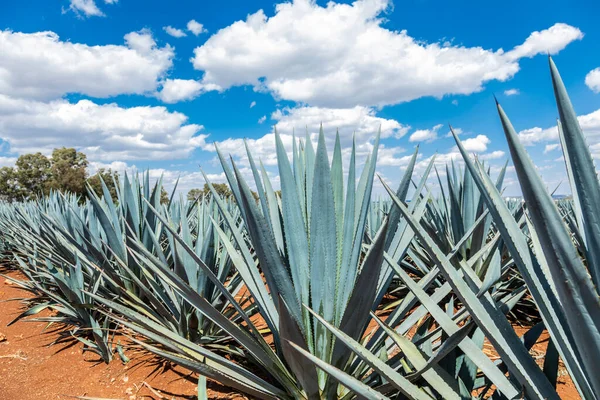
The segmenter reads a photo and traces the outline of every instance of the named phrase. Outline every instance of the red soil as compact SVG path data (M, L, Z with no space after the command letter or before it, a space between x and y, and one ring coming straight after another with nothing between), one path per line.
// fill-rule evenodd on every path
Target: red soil
M95 354L88 352L82 354L83 345L75 340L67 344L47 346L58 338L56 331L51 327L44 333L45 323L19 321L9 327L5 326L22 311L19 301L5 301L9 299L28 297L28 293L6 283L4 278L0 278L0 400L27 400L66 399L81 396L131 400L144 399L196 399L196 388L197 376L189 374L186 370L158 360L150 355L125 350L131 360L127 365L123 365L118 357L109 364L102 362ZM210 382L209 399L245 399L246 397L233 393L230 389ZM22 277L16 272L10 272L5 275L18 279Z

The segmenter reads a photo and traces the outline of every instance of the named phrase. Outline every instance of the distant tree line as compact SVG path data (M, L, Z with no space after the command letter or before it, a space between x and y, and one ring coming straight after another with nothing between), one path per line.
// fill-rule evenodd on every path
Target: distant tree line
M212 194L208 184L206 182L202 189L196 188L190 190L187 195L187 199L190 201L196 201L200 199L209 197ZM232 196L232 192L229 186L225 183L213 183L212 185L218 195L224 198L228 198ZM258 195L255 191L251 191L252 194L255 200L259 199Z
M14 167L0 167L0 200L7 201L26 201L48 195L52 190L79 195L83 201L88 197L87 184L97 195L102 196L101 178L108 188L112 198L116 198L115 182L119 182L119 176L117 172L110 169L100 169L93 175L89 176L87 169L89 163L85 154L73 148L62 147L53 150L50 158L39 152L24 154L18 157ZM191 189L187 194L187 199L193 202L212 195L209 185L205 183L202 189L198 188ZM228 198L233 194L227 183L214 183L213 187L221 197ZM170 200L168 193L162 187L161 196L161 203L166 203ZM254 198L258 199L257 193L252 191Z
M87 171L88 163L86 155L72 148L61 147L53 150L51 157L47 157L40 152L20 155L17 160L14 167L0 167L0 199L7 201L25 201L47 195L53 190L72 193L80 196L84 200L88 195L86 184L90 185L93 190L101 196L102 191L101 182L101 177L109 189L112 196L116 196L114 182L118 180L118 174L108 169L100 169L93 175L89 177Z

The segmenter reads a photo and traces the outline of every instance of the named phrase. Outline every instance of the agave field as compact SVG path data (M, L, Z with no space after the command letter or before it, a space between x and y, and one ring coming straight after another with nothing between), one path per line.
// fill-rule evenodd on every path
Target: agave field
M422 174L415 174L417 149L395 190L376 175L379 136L361 170L353 147L349 162L343 164L339 136L330 154L322 130L315 148L309 137L294 141L290 158L278 134L274 134L281 190L276 191L262 163L247 151L254 182L247 182L234 162L217 152L233 196L223 199L210 184L213 195L187 202L172 195L168 204L160 203L162 182L151 183L148 175L123 177L114 198L106 187L85 201L62 192L34 201L0 205L0 237L4 257L22 272L24 279L7 278L30 293L14 323L26 318L64 326L61 340L78 340L107 363L114 358L128 360L128 347L121 344L122 338L198 375L198 398L206 398L207 378L257 399L559 399L556 388L559 371L567 371L582 399L600 399L600 302L597 289L600 278L600 186L593 160L556 66L549 62L559 116L558 128L573 199L555 201L545 186L501 106L496 105L525 201L506 201L502 196L505 168L493 178L484 164L466 152L457 135L453 135L463 159L439 171L433 158ZM537 361L529 350L546 330L550 338L545 354ZM373 201L372 188L380 180L388 195ZM528 317L527 329L519 337L513 320ZM431 181L440 185L432 194Z

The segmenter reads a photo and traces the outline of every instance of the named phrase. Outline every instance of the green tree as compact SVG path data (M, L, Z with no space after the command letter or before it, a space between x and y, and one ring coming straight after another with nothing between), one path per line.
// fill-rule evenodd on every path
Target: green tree
M160 203L163 204L168 204L170 200L170 197L168 193L163 186L162 188L161 186L161 190Z
M51 188L63 192L68 192L80 195L86 195L85 184L87 177L87 170L88 162L85 154L77 151L73 148L69 148L62 147L53 150L51 161L50 174L51 175L49 183Z
M203 189L195 188L190 190L187 195L188 200L194 201L203 196L207 197L211 195L211 191L208 184L204 183ZM226 183L212 183L213 187L220 196L226 198L231 197L232 193L229 187Z
M195 201L200 198L204 195L204 191L202 189L196 188L192 188L187 194L187 199L190 201Z
M99 197L103 197L103 192L101 182L101 178L109 190L112 199L116 199L117 197L115 182L119 183L119 176L118 172L107 169L101 168L93 175L87 179L87 183L91 188Z
M29 199L48 194L50 188L49 183L51 175L51 163L49 159L41 153L39 153L21 155L17 160L15 173L19 188L19 193L17 197L20 200Z
M15 169L11 167L2 167L0 170L0 200L12 202L19 197L19 187L16 174Z

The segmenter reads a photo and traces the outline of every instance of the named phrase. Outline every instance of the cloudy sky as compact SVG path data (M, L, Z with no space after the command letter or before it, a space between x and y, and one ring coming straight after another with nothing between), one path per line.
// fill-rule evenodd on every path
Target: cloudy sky
M331 149L337 128L347 156L354 134L360 158L369 153L375 132L381 127L383 137L378 170L390 184L397 184L415 146L420 144L419 171L436 152L440 164L458 156L448 133L448 123L456 128L468 149L487 161L495 172L507 159L507 150L493 102L494 93L510 117L551 190L566 176L555 128L556 114L546 56L552 53L570 93L592 152L600 159L600 5L597 1L507 0L493 8L480 1L402 0L365 0L332 2L297 0L291 2L245 1L209 2L193 0L32 0L3 4L0 19L0 165L11 165L19 154L38 151L48 154L57 146L74 147L88 154L91 172L102 166L124 171L150 169L154 177L163 174L169 186L180 176L182 190L203 186L199 165L216 181L224 179L215 158L214 142L246 167L243 142L246 138L256 159L261 158L277 186L272 130L275 125L291 150L292 134L315 133L322 122ZM513 174L508 175L506 194L520 193ZM557 192L569 192L565 182Z

